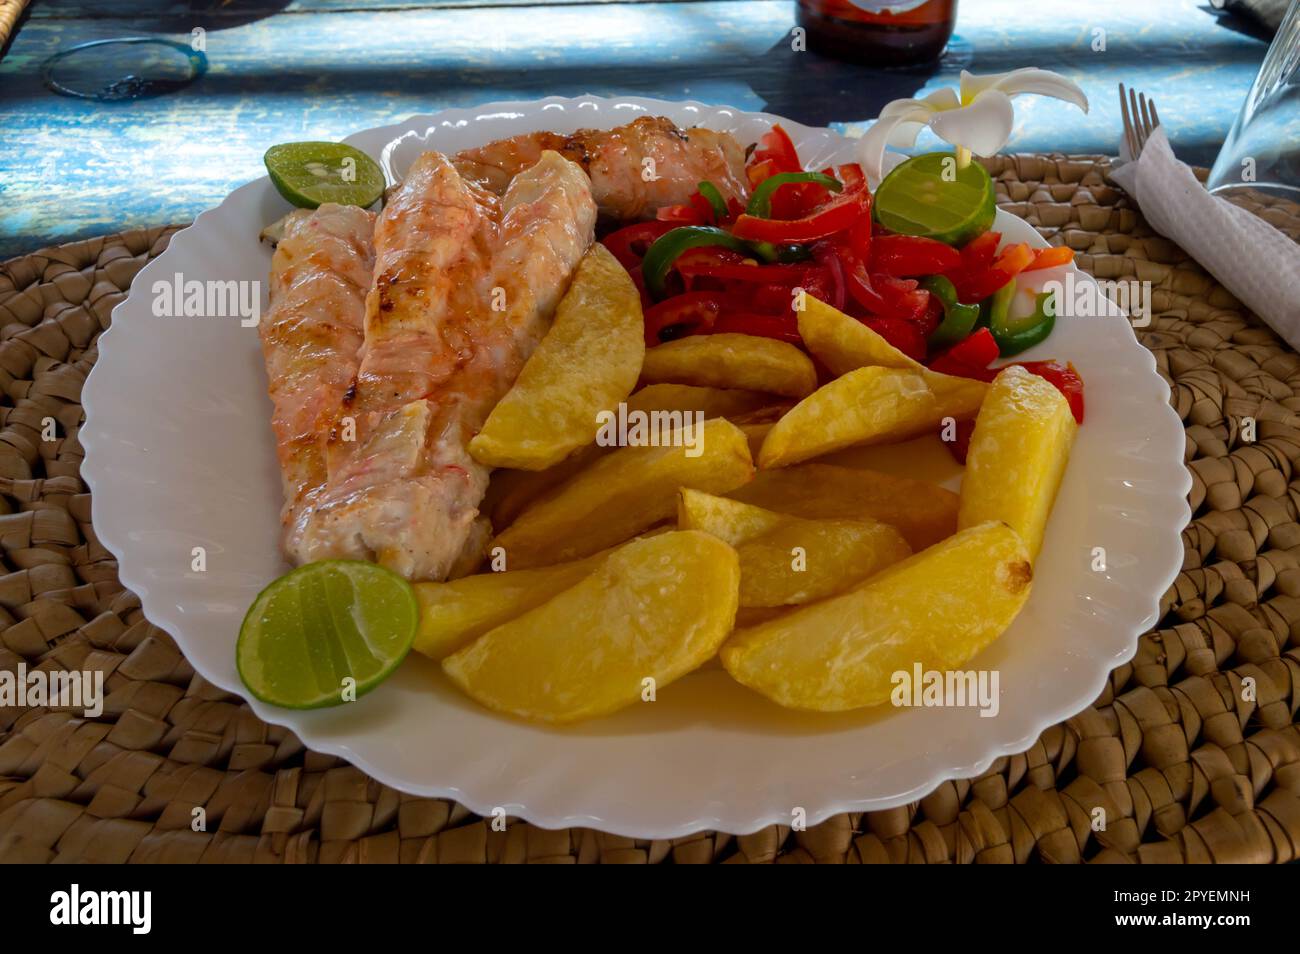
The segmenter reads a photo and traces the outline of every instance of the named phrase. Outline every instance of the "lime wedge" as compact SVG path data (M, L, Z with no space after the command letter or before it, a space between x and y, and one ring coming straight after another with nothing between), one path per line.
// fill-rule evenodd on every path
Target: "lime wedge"
M272 182L283 197L293 205L303 208L315 208L324 203L333 203L367 208L380 198L385 187L384 175L376 162L355 147L342 143L320 142L296 142L273 146L264 154L264 161Z
M991 178L982 165L972 162L964 168L959 168L952 153L929 153L904 161L886 176L875 192L874 213L877 221L886 228L899 234L928 237L953 245L962 245L991 228L996 212L995 191Z
M335 705L370 691L394 671L412 646L418 622L418 606L412 587L398 575L373 563L338 560L307 564L275 580L257 596L244 619L237 644L237 668L244 683L257 699L282 707L303 709Z

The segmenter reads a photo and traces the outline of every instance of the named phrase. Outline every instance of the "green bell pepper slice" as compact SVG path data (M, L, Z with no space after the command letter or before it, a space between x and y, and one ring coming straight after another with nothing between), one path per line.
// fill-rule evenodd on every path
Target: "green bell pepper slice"
M711 246L720 246L749 255L753 254L753 250L748 243L733 236L723 229L711 226L683 226L671 230L658 238L649 248L643 260L642 269L647 291L656 300L663 299L666 291L665 282L669 271L678 257L689 249Z
M709 204L713 211L715 220L721 222L727 218L729 211L726 203L720 191L711 181L701 181L697 187L699 193Z
M943 306L944 318L928 339L929 348L933 350L944 350L965 339L974 329L980 318L980 306L975 304L963 304L958 301L956 288L945 276L935 275L922 280L921 286L937 298Z
M1016 278L1012 278L996 292L980 303L981 314L979 324L983 326L990 326L995 317L1000 322L1005 322L1008 311L1018 285Z
M791 172L772 175L761 183L752 194L746 209L746 215L769 219L771 212L771 200L777 189L787 184L806 183L815 183L837 193L843 190L843 185L838 179L821 173L809 172Z
M1054 292L1048 291L1036 295L1034 311L1029 315L1019 318L1010 318L1005 308L1001 315L991 314L990 330L999 348L1000 355L1004 357L1018 354L1046 339L1054 328L1056 313Z

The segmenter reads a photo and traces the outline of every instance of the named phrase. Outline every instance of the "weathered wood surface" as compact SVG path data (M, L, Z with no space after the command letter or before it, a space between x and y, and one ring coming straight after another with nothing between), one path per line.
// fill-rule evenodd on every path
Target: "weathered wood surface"
M839 123L854 128L890 99L951 83L962 68L988 73L1032 64L1062 70L1082 84L1095 105L1087 117L1056 101L1023 98L1010 150L1115 151L1120 126L1113 91L1121 79L1155 96L1181 156L1199 164L1212 161L1267 48L1262 41L1227 28L1191 0L1110 0L1068 5L995 0L963 3L953 44L938 69L888 72L843 64L791 49L792 0L715 0L631 3L605 0L549 5L530 0L294 0L189 0L185 2L36 0L0 62L0 258L59 240L190 218L262 171L261 154L275 142L308 138L332 139L421 112L517 97L632 93L762 108L811 124ZM179 93L126 103L99 103L56 96L41 84L41 64L60 49L95 40L148 33L187 40L195 26L206 30L209 73Z

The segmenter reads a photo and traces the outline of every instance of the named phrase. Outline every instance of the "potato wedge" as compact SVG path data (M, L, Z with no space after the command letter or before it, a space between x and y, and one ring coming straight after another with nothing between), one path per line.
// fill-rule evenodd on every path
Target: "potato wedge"
M444 672L471 697L487 707L520 717L547 722L569 722L605 714L638 702L651 684L656 692L711 658L731 630L737 610L740 569L735 551L717 538L701 532L680 531L630 543L607 558L595 572L539 607L490 631L443 661Z
M826 384L797 405L774 425L763 445L757 461L760 468L782 467L854 445L896 442L935 430L947 416L960 421L975 417L988 386L984 382L894 368L871 366L856 369Z
M476 574L448 582L424 582L413 584L420 610L420 618L413 649L430 658L440 660L489 630L521 615L581 581L595 571L609 554L601 552L580 560L531 569Z
M480 510L488 515L495 531L499 533L512 523L520 513L546 493L575 476L605 454L609 450L592 444L553 466L542 471L499 469L492 472Z
M741 607L773 607L804 603L835 594L910 555L912 551L896 529L878 521L808 520L781 514L687 488L681 492L678 511L678 528L703 530L719 537L737 549L741 568L740 601Z
M735 679L786 707L823 711L836 711L882 704L890 699L894 674L920 664L924 670L949 670L961 666L1001 635L1019 612L1030 592L1032 572L1027 549L1017 533L1003 523L990 522L970 528L878 574L848 592L799 609L762 624L735 632L719 652L724 667Z
M795 406L795 402L783 402L776 404L772 404L739 414L727 414L728 419L739 426L774 423Z
M835 375L840 376L862 367L878 366L920 371L925 367L897 349L860 321L809 295L804 310L798 313L798 328L807 349Z
M641 375L643 383L675 383L750 390L801 398L813 392L817 383L816 370L809 357L793 345L772 339L735 333L688 336L647 349Z
M959 528L994 520L1004 521L1021 534L1033 560L1040 551L1045 530L1077 430L1068 402L1050 382L1019 367L1011 366L1000 372L993 382L976 421L969 447L958 516Z
M805 310L799 314L799 328L807 349L838 377L862 367L877 366L918 371L937 389L940 382L968 380L935 372L906 355L860 321L814 298L808 298Z
M552 326L524 366L511 390L500 400L477 435L468 443L469 451L476 460L489 466L541 470L551 466L592 441L598 429L597 414L622 402L635 387L645 353L643 317L638 290L625 269L601 243L594 243L580 262L568 291L559 302Z
M677 504L677 525L679 529L699 530L710 533L734 547L775 529L788 520L799 519L729 498L690 488L683 488L679 493Z
M501 469L492 474L482 509L490 518L493 526L498 532L506 527L528 506L547 491L568 480L614 448L601 446L593 442L543 471ZM628 397L625 403L628 412L702 412L706 418L743 416L764 411L771 406L772 396L757 392L673 384L657 384L642 388Z
M955 459L941 436L942 426L939 432L932 432L907 441L889 444L858 445L821 457L818 462L831 465L868 470L940 484L962 475L964 469Z
M744 542L737 549L742 568L741 603L749 608L803 604L839 593L911 555L912 551L897 529L880 522L837 520L806 521L800 518L790 519L769 532Z
M534 608L594 572L618 547L614 547L575 561L531 569L480 573L444 582L420 582L412 585L421 611L413 649L433 659L440 660L489 630ZM635 539L645 539L671 530L666 527L645 532Z
M579 558L626 540L637 533L675 515L678 490L684 486L722 494L752 480L753 465L745 435L726 419L714 418L680 439L689 446L640 446L620 448L601 457L589 467L536 501L496 538L493 545L504 548L509 569L523 569Z
M762 392L730 388L709 387L680 384L661 383L648 385L637 390L627 400L627 409L647 412L660 411L703 412L706 418L721 417L733 417L757 411L770 405L773 400L771 396Z
M810 463L769 471L759 471L752 481L727 494L730 498L782 513L810 519L874 519L896 527L914 551L922 550L955 532L959 495L933 484L871 471Z

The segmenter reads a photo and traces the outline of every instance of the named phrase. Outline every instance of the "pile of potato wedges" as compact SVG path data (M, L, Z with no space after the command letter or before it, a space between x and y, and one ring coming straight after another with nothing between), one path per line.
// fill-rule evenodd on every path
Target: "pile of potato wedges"
M483 571L446 582L416 584L423 614L415 649L435 660L470 697L495 710L533 720L564 723L594 717L652 698L676 679L716 658L734 679L785 707L829 711L887 703L897 670L959 668L1007 629L1029 596L1034 564L1077 429L1067 402L1050 383L1018 367L1007 367L990 384L931 372L899 352L863 324L809 296L798 321L804 345L735 334L696 335L645 349L639 293L626 273L599 243L585 257L549 332L469 448L478 460L495 468L483 509L494 530ZM834 463L847 449L897 443L974 419L960 495L915 477ZM657 425L623 446L597 438L617 415Z

